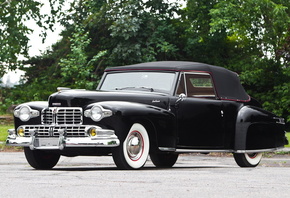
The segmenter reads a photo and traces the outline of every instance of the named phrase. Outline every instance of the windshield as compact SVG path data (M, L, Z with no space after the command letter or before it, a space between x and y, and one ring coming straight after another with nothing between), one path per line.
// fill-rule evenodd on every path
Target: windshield
M174 79L175 77L175 73L169 72L143 72L137 71L139 72L129 72L109 73L107 74L100 88L100 90L132 90L145 91L149 91L153 92L153 91L169 93L173 86Z

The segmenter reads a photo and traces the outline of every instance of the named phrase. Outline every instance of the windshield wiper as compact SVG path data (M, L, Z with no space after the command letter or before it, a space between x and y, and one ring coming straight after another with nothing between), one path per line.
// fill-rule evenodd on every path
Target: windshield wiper
M115 90L123 90L130 89L134 89L136 87L124 87L120 88L116 87Z
M135 90L134 89L138 90L142 90L140 91L145 90L149 90L150 92L154 92L154 89L149 87L146 87L142 86L144 87L127 87L119 88L115 88L115 90L124 90L131 89Z

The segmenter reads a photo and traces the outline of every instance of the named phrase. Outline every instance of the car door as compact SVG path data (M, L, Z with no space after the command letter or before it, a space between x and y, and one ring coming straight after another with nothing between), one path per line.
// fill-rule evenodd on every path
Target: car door
M176 108L177 114L178 140L177 145L181 148L214 149L222 148L224 144L223 119L222 102L216 99L216 96L213 82L209 73L192 73L188 72L182 74L176 95L184 94L185 96L177 102Z

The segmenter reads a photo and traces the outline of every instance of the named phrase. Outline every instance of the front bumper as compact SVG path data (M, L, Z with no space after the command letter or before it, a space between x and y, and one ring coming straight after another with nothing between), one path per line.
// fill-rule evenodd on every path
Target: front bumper
M57 137L53 136L39 136L39 131L36 129L39 127L34 127L36 128L29 131L29 136L22 137L18 136L14 129L9 129L8 132L9 133L6 141L6 145L13 146L19 146L28 147L32 150L38 149L39 150L62 150L67 147L69 148L76 147L115 147L119 146L120 142L118 138L115 134L113 130L106 129L102 129L98 127L98 129L101 133L101 135L92 136L74 137L67 136L66 130L60 129L56 132L59 134Z

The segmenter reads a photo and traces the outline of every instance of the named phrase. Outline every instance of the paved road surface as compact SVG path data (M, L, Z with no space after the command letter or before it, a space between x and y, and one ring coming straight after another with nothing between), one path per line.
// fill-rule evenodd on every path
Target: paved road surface
M149 160L144 169L136 171L127 171L117 170L111 157L75 157L73 158L61 157L60 161L56 167L52 170L46 171L35 170L28 165L22 152L0 152L0 197L43 198L65 197L69 198L80 197L106 197L147 198L158 197L162 198L181 197L201 198L206 197L230 197L257 198L290 197L290 157L285 156L265 158L257 168L241 168L236 165L232 157L224 157L197 155L182 155L179 159L174 167L169 169L156 169Z

